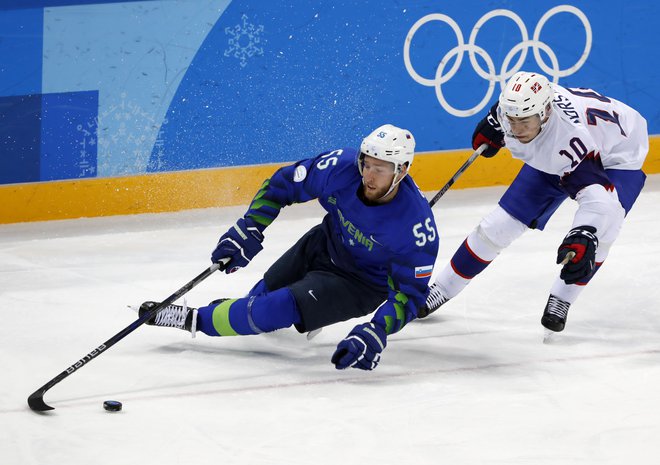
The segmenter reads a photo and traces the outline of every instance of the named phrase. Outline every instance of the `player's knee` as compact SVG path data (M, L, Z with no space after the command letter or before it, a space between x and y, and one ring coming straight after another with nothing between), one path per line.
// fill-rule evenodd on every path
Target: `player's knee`
M484 217L473 233L468 241L475 253L488 257L494 257L511 244L516 239L522 235L527 229L523 223L513 217L498 205L494 210Z
M253 324L262 332L269 332L288 327L301 322L300 312L299 312L295 298L289 289L285 287L274 291L251 298L248 309L248 320Z
M602 234L598 235L600 244L599 248L605 244L611 245L617 238L621 230L625 217L625 211L621 205L618 202L614 205L612 205L608 217L610 220Z
M269 292L269 290L265 282L265 279L262 279L249 291L248 296L257 296L262 295Z
M614 244L611 242L607 243L601 242L600 241L597 249L596 252L596 263L601 263L605 261L609 254L611 247Z

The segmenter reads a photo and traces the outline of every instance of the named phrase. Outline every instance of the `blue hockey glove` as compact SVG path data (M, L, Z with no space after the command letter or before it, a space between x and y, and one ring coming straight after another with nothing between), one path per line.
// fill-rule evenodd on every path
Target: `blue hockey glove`
M366 370L373 370L378 364L380 360L380 354L387 344L386 339L386 331L380 326L373 323L365 323L355 327L344 340L339 343L336 350L331 359L331 361L337 369L344 369L351 367Z
M574 284L587 278L593 273L595 266L595 256L598 245L598 240L595 235L596 231L595 227L586 225L574 228L567 234L558 250L557 260L557 264L562 263L570 251L576 255L563 266L559 277L567 284Z
M231 273L243 267L247 266L254 256L263 249L262 242L264 238L263 234L258 230L253 220L249 218L240 218L235 225L230 228L220 239L211 255L211 262L218 263L224 259L229 259L224 268L225 273Z
M497 119L497 103L490 110L486 118L482 119L477 125L472 136L472 145L474 150L476 150L483 144L487 144L488 147L481 155L487 158L493 157L504 144L504 135L501 127Z

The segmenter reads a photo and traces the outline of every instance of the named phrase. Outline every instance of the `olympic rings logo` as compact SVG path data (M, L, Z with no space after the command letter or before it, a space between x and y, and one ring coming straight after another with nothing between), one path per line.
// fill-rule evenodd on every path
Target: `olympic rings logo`
M488 12L479 19L472 29L468 43L464 43L464 37L457 23L450 17L441 13L430 14L419 19L408 32L404 45L404 60L407 71L416 82L425 86L434 87L438 101L447 112L458 117L467 117L479 112L486 106L493 94L495 83L499 82L502 89L509 78L521 69L531 46L536 61L541 70L556 84L560 77L568 76L576 72L586 61L592 45L592 30L587 17L582 11L572 5L561 5L548 10L541 18L534 29L533 38L529 39L527 28L521 18L511 10L499 9ZM424 25L433 21L440 21L449 25L456 35L457 45L445 54L438 66L434 78L428 78L419 75L413 67L410 58L410 46L416 32ZM566 69L560 69L556 54L547 44L539 40L544 25L552 16L562 12L571 13L577 17L584 27L586 35L585 47L578 61L572 66ZM456 109L447 102L440 87L455 75L462 63L465 52L468 52L470 63L479 76L489 81L488 89L483 99L474 107L466 110ZM522 40L507 53L497 74L493 60L485 50L475 44L478 33L485 23L491 19L500 16L511 19L520 29ZM477 61L475 54L481 56L489 70L485 71ZM551 64L547 65L540 53L541 49L549 57ZM452 66L445 74L445 68L453 56L457 56ZM521 53L513 67L508 67L517 53Z

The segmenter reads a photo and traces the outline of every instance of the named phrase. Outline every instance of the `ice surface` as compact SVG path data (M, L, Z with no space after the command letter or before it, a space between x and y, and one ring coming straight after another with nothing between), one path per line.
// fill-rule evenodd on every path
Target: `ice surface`
M571 310L566 330L545 345L540 319L550 286L559 269L554 263L556 247L570 226L575 202L565 203L543 233L529 230L462 293L429 319L412 323L391 338L380 365L374 372L336 371L329 361L336 344L358 320L330 326L310 342L292 329L253 337L211 338L201 334L193 340L180 330L142 327L49 391L44 399L57 409L48 414L34 414L25 404L29 394L137 318L125 305L165 298L209 266L208 257L218 237L245 208L210 209L169 214L75 220L0 226L0 367L0 463L9 465L292 464L657 464L660 451L660 327L659 313L660 177L651 176L605 265ZM202 305L215 298L242 295L258 280L271 262L320 219L321 209L313 204L287 208L266 233L265 249L248 268L229 276L217 272L187 295L189 305ZM434 208L442 239L437 266L443 267L460 242L497 201L504 188L449 191ZM108 398L124 402L121 413L105 413L101 403Z

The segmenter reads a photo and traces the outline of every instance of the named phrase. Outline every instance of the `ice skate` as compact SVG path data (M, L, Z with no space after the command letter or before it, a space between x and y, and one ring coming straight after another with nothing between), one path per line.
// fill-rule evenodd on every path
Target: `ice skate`
M570 307L570 303L563 300L551 294L546 305L541 321L542 325L546 328L544 338L544 342L548 342L556 332L561 332L565 327L568 311Z
M444 295L440 287L435 282L430 288L430 292L428 296L424 307L420 308L418 311L418 318L422 319L434 312L450 299Z
M323 328L318 328L314 330L308 332L306 336L307 340L310 341L315 338L318 334L320 334Z
M172 327L188 331L195 337L197 326L197 308L188 307L184 299L184 306L172 304L160 310L151 318L146 323L147 325L156 326ZM147 312L154 308L159 303L148 301L140 305L138 312L140 318Z

